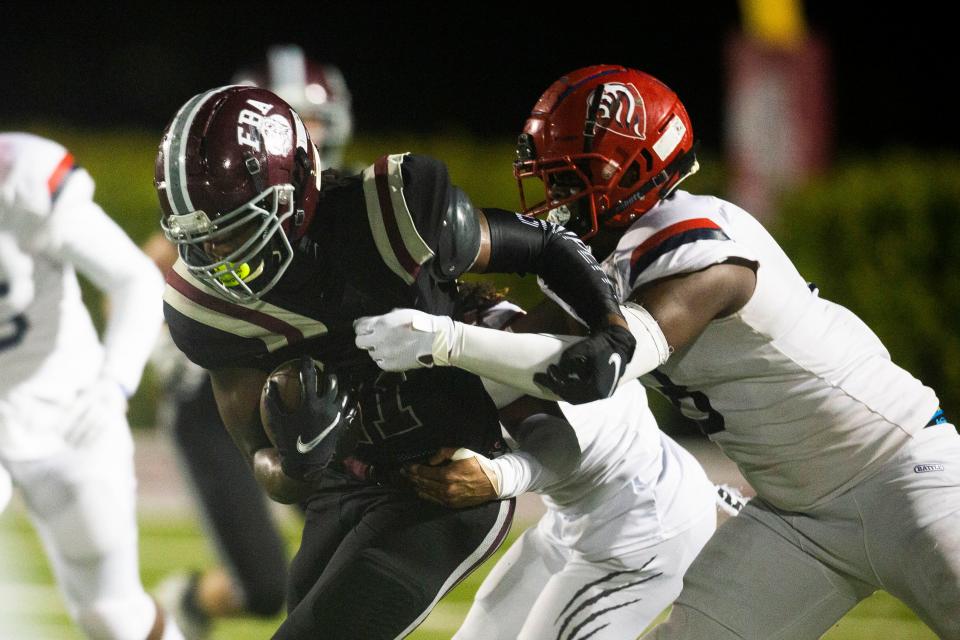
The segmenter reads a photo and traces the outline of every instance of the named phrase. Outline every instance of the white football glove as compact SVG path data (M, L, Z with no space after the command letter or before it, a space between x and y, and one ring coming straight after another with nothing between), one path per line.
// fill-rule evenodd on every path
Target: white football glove
M69 426L65 435L66 441L75 447L85 446L98 438L104 431L117 423L118 416L124 416L127 410L127 398L119 383L108 377L101 377L80 392L74 403L69 419Z
M353 323L356 336L355 343L358 348L368 351L371 357L382 370L389 371L403 371L418 368L448 365L450 349L456 335L458 323L446 316L438 316L412 309L396 309L386 314L359 318Z

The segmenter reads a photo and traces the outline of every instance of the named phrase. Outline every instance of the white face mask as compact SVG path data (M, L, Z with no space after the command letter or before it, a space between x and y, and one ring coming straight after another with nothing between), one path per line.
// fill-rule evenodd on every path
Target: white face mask
M227 298L242 303L256 302L276 285L293 259L293 250L281 224L294 214L294 186L287 184L271 187L236 209L211 220L204 211L166 217L161 223L167 239L178 245L180 256L191 274ZM205 252L204 243L242 231L246 238L227 255L210 255ZM268 256L270 260L269 278L258 279L264 272Z

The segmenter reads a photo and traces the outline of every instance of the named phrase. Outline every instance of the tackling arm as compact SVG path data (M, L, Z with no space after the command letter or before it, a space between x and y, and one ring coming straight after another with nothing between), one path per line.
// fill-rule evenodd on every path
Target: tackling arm
M559 399L554 389L563 382L543 387L569 348L582 339L572 336L528 333L520 334L473 326L403 308L378 317L362 319L356 323L358 347L368 350L381 367L390 370L408 369L423 363L424 353L435 364L456 366L488 379L513 387L540 398ZM757 281L752 266L726 263L697 272L666 278L643 287L622 308L637 346L633 356L623 368L618 384L637 378L666 362L672 350L682 348L692 342L712 320L735 313L749 300ZM525 330L536 329L525 320Z
M755 265L732 261L695 272L674 276L655 281L637 290L631 298L648 310L662 329L667 342L674 349L680 349L693 342L712 320L729 316L739 311L750 299L756 286Z
M570 399L538 383L542 372L556 366L568 348L588 339L573 336L529 333L518 334L461 323L444 316L435 316L411 309L398 309L381 316L361 318L355 322L356 346L367 351L380 367L389 371L401 371L425 365L454 366L536 397L551 400ZM614 383L620 375L628 372L638 376L665 362L669 352L666 342L649 313L636 304L622 307L632 334L643 339L626 369L617 355L617 372L610 377L609 386L591 400L607 397L616 387Z
M224 368L210 371L214 394L224 424L246 461L251 467L258 482L273 500L287 504L297 502L307 497L309 490L308 484L286 476L281 469L279 454L268 438L261 424L259 411L261 391L268 375L258 370L249 368Z
M612 286L586 245L571 233L552 223L497 209L475 210L480 223L481 232L479 253L468 271L475 273L493 272L504 273L535 273L571 307L592 331L609 326L626 327L626 322L619 308Z
M451 463L437 466L411 465L405 472L421 497L454 508L463 508L491 500L512 498L529 491L541 491L575 472L582 453L576 433L564 418L544 413L533 413L509 429L519 448L491 460L479 454L467 450L445 451L441 457ZM433 463L443 463L441 459L433 459ZM519 411L529 409L529 404Z
M631 361L626 364L618 385L637 378L665 363L674 350L683 348L693 342L714 319L728 316L740 310L751 297L756 285L754 266L737 262L727 262L699 271L662 279L640 288L622 308L638 346ZM542 385L552 378L551 390L564 385L557 374L557 364L548 365L546 375L533 374L546 358L554 363L559 362L571 339L567 336L553 336L545 334L513 334L513 344L502 342L506 336L500 336L501 345L498 350L491 341L497 336L478 333L483 329L476 327L464 327L463 338L459 345L457 359L473 369L483 368L483 374L503 383L508 371L513 379L524 380L529 379ZM495 366L490 366L492 354L508 352L510 356L500 358ZM532 356L533 361L526 374L522 373L524 358Z

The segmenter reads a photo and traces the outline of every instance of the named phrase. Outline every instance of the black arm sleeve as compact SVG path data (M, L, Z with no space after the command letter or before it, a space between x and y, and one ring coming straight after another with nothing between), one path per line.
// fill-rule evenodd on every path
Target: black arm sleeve
M601 325L609 314L621 315L618 302L613 287L586 245L572 233L553 223L501 210L484 208L489 227L491 253L486 272L535 273L593 329Z
M535 273L593 329L598 328L609 314L620 315L619 305L612 287L588 248L574 235L555 224L497 209L484 209L489 224L491 254L486 272ZM442 281L452 280L471 268L480 250L481 234L477 211L464 192L451 183L445 165L438 160L424 156L406 155L402 161L403 209L394 208L394 216L407 215L420 238L434 254L428 268L432 277Z

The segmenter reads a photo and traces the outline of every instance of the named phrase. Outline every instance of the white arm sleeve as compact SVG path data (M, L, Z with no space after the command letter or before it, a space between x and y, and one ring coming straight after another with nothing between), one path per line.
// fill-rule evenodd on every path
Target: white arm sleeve
M566 420L549 415L539 414L528 418L512 431L520 449L488 461L498 480L500 498L516 497L528 491L540 491L561 480L573 472L581 457L580 445L575 433Z
M548 365L556 363L566 348L582 338L549 334L513 333L469 325L457 322L452 336L447 363L493 381L513 387L535 397L551 400L560 399L533 382L533 373L545 371ZM620 380L620 385L654 369L667 361L670 351L665 336L654 318L643 307L628 301L621 309L637 342L635 353Z
M108 317L104 333L105 361L101 374L116 381L128 396L136 390L144 367L162 324L162 306L163 280L157 268L135 245L113 220L94 201L76 198L58 205L52 221L55 228L52 245L47 249L62 259L69 262L107 296L109 303Z
M525 395L524 391L512 386L501 383L485 378L480 378L486 392L491 398L498 410L506 406Z

